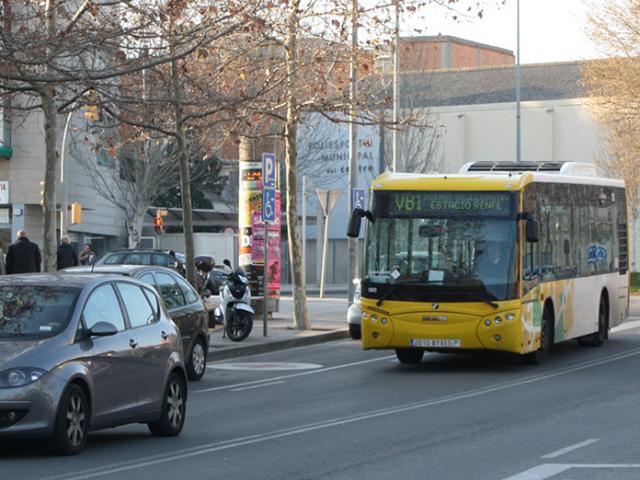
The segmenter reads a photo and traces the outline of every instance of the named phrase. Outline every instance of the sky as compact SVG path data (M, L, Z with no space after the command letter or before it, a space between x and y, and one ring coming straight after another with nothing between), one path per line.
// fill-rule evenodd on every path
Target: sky
M520 0L520 42L522 63L536 63L579 60L602 57L596 45L590 41L585 32L586 18L588 10L584 0ZM507 0L504 6L500 0L484 0L484 13L482 19L477 18L455 21L440 7L431 6L423 12L424 20L416 17L402 20L401 36L420 35L451 35L511 50L516 53L516 0ZM461 5L475 4L475 0L460 0ZM426 24L426 29L419 33L413 29L422 29Z

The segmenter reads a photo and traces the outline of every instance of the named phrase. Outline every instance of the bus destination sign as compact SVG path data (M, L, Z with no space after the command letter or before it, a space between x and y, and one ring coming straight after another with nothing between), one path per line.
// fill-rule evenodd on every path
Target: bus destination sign
M377 192L387 197L385 209L388 216L409 217L456 216L481 216L500 217L509 216L512 210L512 201L513 195L509 192L455 192L431 191L419 192L414 191L394 192Z

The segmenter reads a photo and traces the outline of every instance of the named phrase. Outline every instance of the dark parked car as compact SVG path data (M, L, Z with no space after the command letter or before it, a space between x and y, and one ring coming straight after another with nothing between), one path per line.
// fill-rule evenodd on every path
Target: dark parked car
M96 265L150 265L168 267L177 271L183 276L185 275L184 260L180 260L181 254L177 253L171 254L167 251L163 250L145 249L122 249L107 253L96 261Z
M132 423L147 423L152 434L160 436L176 436L182 431L186 414L187 380L179 331L168 315L155 290L139 281L121 276L93 275L26 274L0 278L0 438L25 437L48 438L51 449L66 454L79 453L86 444L87 432Z
M160 295L169 314L180 330L183 342L185 362L189 380L201 380L206 370L206 357L209 346L208 325L208 316L201 298L193 288L179 275L173 269L151 266L119 265L96 265L93 269L89 266L68 268L63 272L76 273L96 273L124 275L140 280L155 287Z

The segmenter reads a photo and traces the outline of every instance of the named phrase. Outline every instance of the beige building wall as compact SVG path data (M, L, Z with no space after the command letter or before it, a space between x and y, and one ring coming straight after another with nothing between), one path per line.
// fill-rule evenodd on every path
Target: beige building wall
M39 112L34 112L23 118L14 118L12 128L12 137L13 157L9 160L0 160L0 180L8 180L10 184L10 201L14 212L11 237L15 237L16 228L26 228L29 232L30 238L41 246L43 238L43 218L40 203L40 182L44 180L45 159L44 128L43 115ZM90 177L73 157L70 153L70 138L67 144L65 159L66 164L65 169L69 205L75 201L81 203L83 208L83 223L76 225L66 225L73 241L94 243L101 253L126 243L126 231L124 214L114 205L99 195L94 188ZM58 149L60 156L65 117L61 115L58 119L59 132ZM73 112L72 125L85 121L81 112ZM64 189L58 183L57 196L57 204L62 204L64 200ZM81 154L95 156L95 152L85 148ZM16 211L22 211L20 217L15 216Z
M589 115L586 107L587 99L572 99L538 102L522 102L522 161L575 161L595 163L602 149L599 127ZM457 172L466 162L483 161L515 161L516 136L515 131L515 103L498 103L492 104L432 108L428 111L445 127L442 141L446 172Z

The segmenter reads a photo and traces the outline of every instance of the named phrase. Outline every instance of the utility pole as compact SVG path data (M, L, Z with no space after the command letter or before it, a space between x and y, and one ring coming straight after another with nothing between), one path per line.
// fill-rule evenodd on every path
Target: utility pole
M516 8L517 24L516 28L517 32L516 59L516 162L519 163L522 161L521 156L521 83L520 54L520 0L517 0Z
M357 98L357 89L358 81L357 77L358 19L358 0L352 0L352 22L351 45L350 72L350 113L349 134L349 157L348 216L350 216L354 205L353 199L354 193L354 189L358 187L358 167L359 169L357 154L357 126L355 122L358 113L356 108ZM350 305L353 300L355 290L355 286L352 280L358 276L358 245L359 239L355 238L348 238L348 250L349 252L348 263L349 278L347 279L348 287L348 301Z
M394 0L395 6L395 30L393 68L393 121L394 127L392 131L392 171L397 172L399 167L398 162L398 146L397 129L399 118L399 81L400 59L400 0Z

